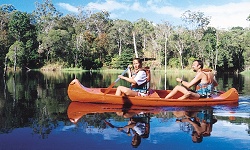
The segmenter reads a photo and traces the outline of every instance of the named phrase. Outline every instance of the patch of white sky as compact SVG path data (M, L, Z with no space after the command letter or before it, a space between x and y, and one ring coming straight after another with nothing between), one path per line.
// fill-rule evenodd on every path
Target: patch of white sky
M176 21L181 20L181 16L185 11L190 10L193 12L203 12L206 17L211 17L210 26L222 28L226 28L236 26L249 27L250 22L246 20L250 13L250 1L244 0L240 1L232 0L229 3L225 0L218 1L216 0L207 1L191 0L186 1L170 0L167 1L163 0L153 0L141 1L125 0L121 1L117 0L107 0L103 1L90 2L85 4L84 9L95 11L101 11L105 10L109 12L112 19L123 19L130 20L134 21L141 18L149 19L156 23L161 23L162 20L166 20L166 18L176 20ZM70 5L69 3L58 3L59 6L65 9L70 12L77 13L78 9L77 6Z

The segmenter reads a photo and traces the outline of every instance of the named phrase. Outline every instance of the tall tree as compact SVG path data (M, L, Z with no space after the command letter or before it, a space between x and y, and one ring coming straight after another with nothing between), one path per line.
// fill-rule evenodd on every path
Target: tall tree
M74 66L77 67L82 67L81 63L84 58L85 56L86 58L87 46L87 41L84 36L85 36L85 32L87 32L87 26L88 22L86 20L88 15L87 11L86 13L82 7L79 7L78 10L78 14L71 19L73 22L73 26L75 30L75 32L72 36L72 39L73 47L71 52L73 60L74 60Z
M134 23L134 27L136 31L137 29L137 34L139 38L137 41L137 42L141 42L142 44L142 52L145 52L147 45L147 43L148 45L151 37L152 36L150 36L153 31L154 31L154 27L153 24L145 19L140 19ZM141 39L142 39L142 41L138 40Z
M133 26L132 23L126 20L116 20L113 22L113 26L110 28L108 36L109 34L109 36L111 47L111 49L113 49L110 54L117 54L118 52L118 56L121 56L122 52L122 48L123 49L127 47L131 47L130 46L128 46L132 44L131 37L132 39L131 35Z
M53 30L50 30L47 36L43 36L43 38L41 39L43 42L41 45L40 50L46 50L47 52L47 58L46 56L47 61L49 61L53 63L58 62L63 62L67 60L67 57L65 57L67 53L67 49L69 45L68 46L68 41L70 41L70 36L66 30L56 29L58 30L51 29ZM46 45L43 44L46 43Z
M35 17L36 21L41 33L47 33L54 27L56 22L62 15L62 13L58 11L57 11L52 2L52 0L43 0L43 3L40 3L36 2L36 10L32 12Z
M37 47L36 36L35 26L31 24L31 17L29 14L20 12L21 11L17 11L13 12L10 18L8 26L9 28L9 33L12 38L18 43L14 44L15 48L10 49L10 51L14 50L14 64L16 64L21 67L28 66L35 62L35 61L37 57L36 53L34 53ZM17 60L17 55L19 60L18 62Z
M86 29L92 32L92 33L95 37L94 38L96 39L93 44L96 46L95 48L91 49L93 56L93 57L97 57L98 61L104 61L104 57L107 53L107 45L102 41L107 41L107 34L112 22L110 18L109 17L109 13L106 11L101 11L103 12L98 12L90 15L90 17L86 19ZM102 46L99 45L102 44Z
M245 39L245 32L243 28L241 27L236 27L238 28L233 28L229 31L227 31L221 32L220 37L219 51L218 60L218 69L219 71L236 72L240 72L244 70L244 64L245 62L243 54L243 53L248 49L246 48L250 46L246 46L247 42Z
M192 36L195 40L190 44L194 45L191 47L196 48L197 46L197 49L192 49L194 54L198 54L198 56L196 57L204 58L204 49L205 45L201 43L200 42L204 34L204 32L207 28L207 27L210 22L210 17L205 15L203 12L193 12L189 10L187 11L185 11L182 15L182 19L187 25L190 30L191 34L191 38Z
M203 54L204 52L203 56L206 61L205 62L207 66L211 67L216 70L216 58L218 53L217 52L217 48L218 36L217 36L218 34L215 28L209 27L205 32L204 30L204 35L201 40L200 42L203 46L204 44L204 49Z
M171 37L172 41L171 39L171 44L175 49L178 53L180 65L182 69L184 68L183 57L184 59L183 55L188 52L184 51L189 49L188 46L190 46L190 35L187 29L180 26L178 27L176 27L178 28L174 30L174 32Z
M13 43L14 42L8 41L11 39L8 39L8 24L11 13L15 10L16 10L14 6L13 5L9 5L5 4L0 6L0 65L1 63L0 67L1 67L4 61L8 59L6 58L5 60L5 57L8 51L8 49L11 43Z
M166 74L167 60L168 60L167 56L169 55L168 52L169 52L168 48L169 40L172 30L173 30L171 25L167 22L163 22L163 24L158 24L156 27L155 33L156 35L157 40L159 45L164 45L160 47L163 47L164 51L164 57L165 55L164 59L165 71Z
M47 46L50 44L48 40L45 40L49 33L53 28L55 25L57 21L62 15L63 14L58 11L57 11L53 4L51 0L43 0L43 4L42 2L41 4L37 2L36 5L36 9L33 13L34 16L37 23L38 30L39 32L38 37L39 45L38 52L42 57L44 53L46 53L45 55L48 62L48 58L50 53L51 47Z

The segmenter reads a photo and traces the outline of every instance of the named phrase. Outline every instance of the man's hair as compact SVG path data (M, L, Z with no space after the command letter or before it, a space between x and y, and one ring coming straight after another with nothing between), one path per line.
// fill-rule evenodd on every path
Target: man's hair
M198 134L196 131L194 131L191 133L193 134L191 135L196 137L196 140L192 139L193 143L201 143L203 140L203 135L197 136ZM197 135L195 135L196 133Z
M199 63L197 64L201 66L201 68L202 70L204 65L203 62L200 60L194 60L194 62L197 61Z

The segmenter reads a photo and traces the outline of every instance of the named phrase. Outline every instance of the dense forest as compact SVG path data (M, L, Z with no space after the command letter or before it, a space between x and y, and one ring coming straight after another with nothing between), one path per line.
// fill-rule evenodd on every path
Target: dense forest
M130 62L133 57L139 57L145 59L145 65L149 65L152 69L173 68L188 68L194 59L200 58L204 61L206 66L218 71L229 72L241 72L245 70L249 70L250 64L250 28L235 27L225 30L209 27L210 17L201 12L192 12L188 10L182 14L183 25L177 26L171 25L167 20L159 24L155 24L142 18L134 22L126 20L113 20L109 18L109 12L103 11L94 13L79 7L79 14L70 14L64 15L55 8L51 0L44 0L43 3L36 3L36 9L31 13L23 12L16 10L14 6L5 4L0 6L0 66L2 69L7 67L16 68L40 68L46 65L53 64L57 64L65 68L99 69L103 68L122 69ZM246 19L250 22L250 14Z

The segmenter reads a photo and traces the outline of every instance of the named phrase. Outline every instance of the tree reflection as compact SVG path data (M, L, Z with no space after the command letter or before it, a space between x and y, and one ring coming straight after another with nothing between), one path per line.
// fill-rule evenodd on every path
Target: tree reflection
M58 126L58 121L65 121L65 125L68 122L66 114L67 106L69 101L63 94L59 94L58 96L54 94L63 89L58 88L57 89L51 88L43 88L46 87L54 87L55 83L51 82L47 82L47 86L43 86L43 80L41 80L40 72L34 72L30 71L30 72L23 74L25 72L17 72L16 74L12 74L12 72L8 72L5 77L2 83L4 88L3 95L5 97L0 97L0 105L1 103L0 112L1 121L0 124L0 129L1 133L9 133L16 128L29 127L33 128L33 133L36 134L41 135L41 138L47 138L53 129ZM59 96L64 97L58 101ZM42 94L48 92L48 94Z

